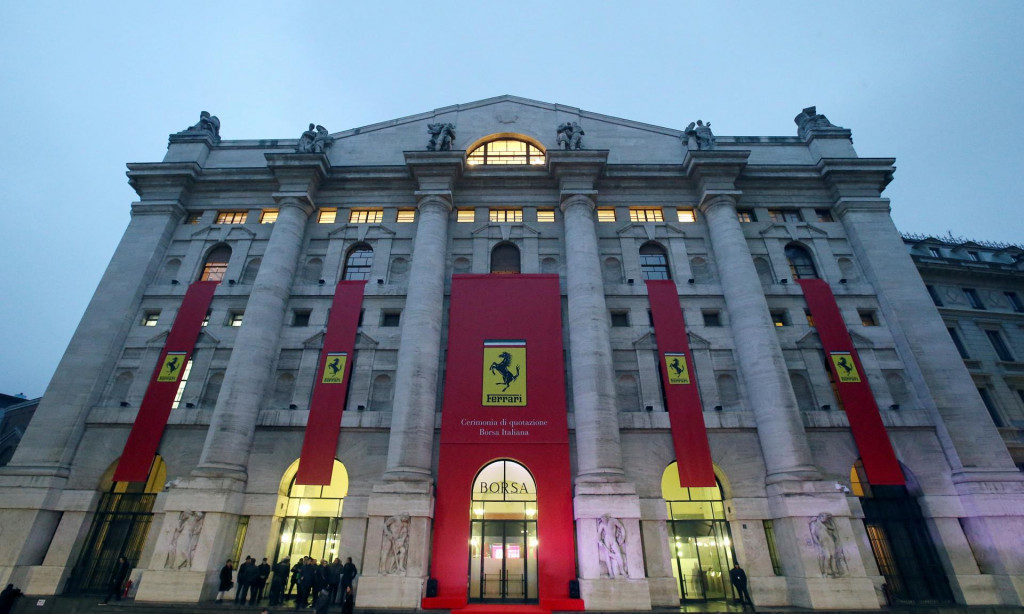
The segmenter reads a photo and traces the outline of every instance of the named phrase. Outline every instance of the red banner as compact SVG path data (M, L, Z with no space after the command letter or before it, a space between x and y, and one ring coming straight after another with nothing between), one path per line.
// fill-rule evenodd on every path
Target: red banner
M302 485L326 485L330 484L340 429L341 419L345 406L360 312L363 300L365 281L342 281L338 283L331 309L311 401L308 420L295 483Z
M846 412L854 439L859 451L869 483L873 485L905 485L904 478L879 412L878 407L833 294L827 283L819 279L798 279L802 288L827 358L828 367L832 372L838 394Z
M675 282L668 280L649 280L646 282L657 343L662 381L670 423L680 482L681 487L716 487L716 483L692 356Z
M147 480L151 465L167 422L182 375L190 358L217 285L218 281L198 281L191 284L178 311L153 374L113 477L114 481L143 482Z

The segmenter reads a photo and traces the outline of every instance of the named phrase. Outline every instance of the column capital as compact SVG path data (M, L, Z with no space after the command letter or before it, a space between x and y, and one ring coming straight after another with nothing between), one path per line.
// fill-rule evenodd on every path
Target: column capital
M563 195L570 193L596 193L596 184L603 174L607 165L609 150L547 150L547 164L549 172L558 183L559 188Z
M264 153L268 167L278 182L278 191L284 193L300 193L315 194L320 186L328 176L331 166L326 154L320 153Z
M597 194L597 190L585 192L581 191L570 192L562 194L562 199L560 205L560 210L564 213L573 206L581 206L585 207L588 213L593 211L596 207L596 203L595 199Z
M412 176L417 182L419 191L429 192L446 191L450 194L453 190L455 183L461 176L465 166L466 152L462 150L452 150L448 151L408 151L404 152L406 164Z
M290 207L295 207L302 211L307 217L314 211L316 207L311 195L307 192L275 192L272 196L280 209L284 209Z
M736 206L738 197L743 193L738 190L708 190L703 193L701 202L697 205L700 212L705 214L712 209L721 206L728 205L734 207Z
M130 185L143 200L166 201L170 200L183 202L187 200L189 192L201 173L201 169L198 163L192 162L163 162L159 163L131 163L127 165L128 169L127 175Z
M864 198L878 198L887 185L891 182L895 171L894 158L821 158L816 166L836 202L843 198L857 197Z
M433 206L441 207L446 215L452 211L453 207L453 196L451 192L446 190L419 190L414 193L417 200L417 208L421 211Z

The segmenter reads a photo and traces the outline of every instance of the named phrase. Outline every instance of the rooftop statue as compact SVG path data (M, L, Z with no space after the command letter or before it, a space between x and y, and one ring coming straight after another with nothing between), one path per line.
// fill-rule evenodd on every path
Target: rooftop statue
M815 105L804 109L793 119L798 127L798 135L805 139L811 132L821 130L845 130L845 129L830 122L824 114L817 113Z
M301 134L296 149L296 153L324 153L333 146L334 139L323 126L310 123L308 129Z
M216 142L220 141L219 129L220 127L220 120L206 111L202 111L198 122L194 125L178 133L180 135L208 135Z
M455 138L455 125L450 123L432 123L428 125L428 131L431 136L427 148L428 151L450 151L452 148L452 144Z
M714 149L715 143L715 138L711 130L711 123L704 124L702 120L698 120L689 124L684 132L688 147L692 138L697 150L709 150Z
M558 126L557 131L557 144L566 150L578 150L582 149L582 138L584 132L579 124L575 122L566 122Z

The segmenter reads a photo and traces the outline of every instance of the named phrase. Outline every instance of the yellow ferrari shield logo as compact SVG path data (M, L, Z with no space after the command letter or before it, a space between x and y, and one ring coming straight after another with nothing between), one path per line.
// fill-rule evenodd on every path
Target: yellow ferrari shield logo
M684 353L670 353L666 352L664 357L666 369L668 376L668 383L671 385L690 384L691 382Z
M527 406L526 341L504 341L486 341L484 345L483 364L483 381L482 402L483 406Z
M177 382L183 370L187 352L168 352L165 357L157 378L157 382Z
M341 384L344 378L345 368L347 360L347 354L343 352L328 352L321 381L325 384Z
M840 382L845 383L860 383L861 379L858 372L850 352L830 352L830 357L833 364L834 370L837 375Z

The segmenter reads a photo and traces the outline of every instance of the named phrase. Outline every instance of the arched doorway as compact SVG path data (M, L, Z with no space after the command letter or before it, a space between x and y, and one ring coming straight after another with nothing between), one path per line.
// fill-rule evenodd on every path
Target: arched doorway
M662 477L662 497L666 500L668 511L668 530L673 574L676 579L680 601L691 601L723 600L734 597L728 575L734 560L730 528L725 518L723 497L720 485L713 487L680 487L677 463L673 462L665 470Z
M948 580L928 531L917 500L920 490L909 471L902 468L907 486L887 486L871 485L867 480L862 461L858 459L851 468L850 479L852 493L859 497L864 514L864 524L877 565L884 579L886 598L893 603L952 603L953 599Z
M295 461L284 474L279 492L279 509L284 509L274 561L288 558L294 563L298 558L308 556L320 561L326 559L330 561L340 557L341 516L344 499L347 494L349 483L347 471L342 463L335 459L330 484L325 486L297 485L295 481L299 460Z
M65 593L103 593L108 590L115 564L120 556L125 556L131 568L137 567L152 520L152 509L157 495L162 489L166 481L166 466L160 455L155 455L146 482L116 482L112 480L118 461L112 463L100 480L101 498L84 547L65 587Z
M535 480L527 468L512 460L498 460L484 466L473 481L469 559L469 602L524 603L538 601L537 566L537 497Z

